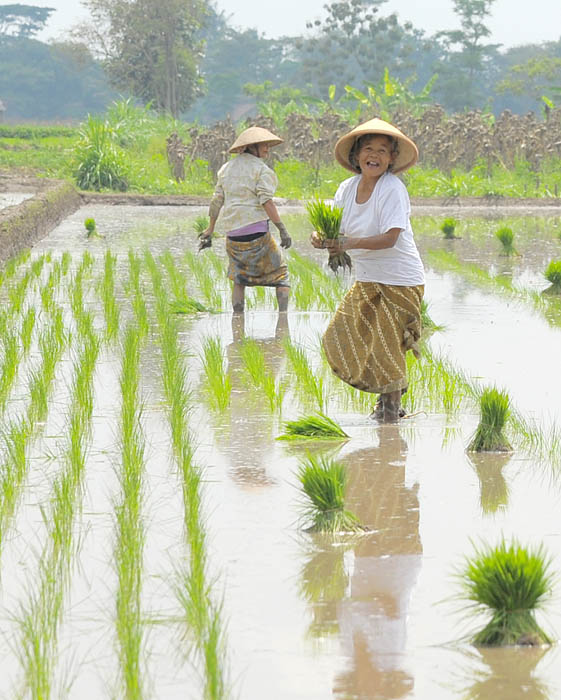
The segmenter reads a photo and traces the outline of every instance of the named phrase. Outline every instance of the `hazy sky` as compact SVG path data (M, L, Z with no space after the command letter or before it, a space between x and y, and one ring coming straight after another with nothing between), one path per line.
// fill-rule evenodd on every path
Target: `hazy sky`
M487 23L493 34L491 40L506 47L526 43L535 43L561 39L561 0L496 0L492 7L492 15ZM269 37L304 34L306 22L324 16L323 8L328 0L267 0L260 2L253 0L216 0L217 7L228 15L237 27L254 27ZM459 22L453 11L453 0L389 0L381 6L381 14L397 13L402 21L410 20L415 26L431 34L441 29L459 29ZM52 16L46 29L38 38L44 40L54 37L67 29L78 20L88 15L77 0L27 0L28 4L53 7L57 10Z

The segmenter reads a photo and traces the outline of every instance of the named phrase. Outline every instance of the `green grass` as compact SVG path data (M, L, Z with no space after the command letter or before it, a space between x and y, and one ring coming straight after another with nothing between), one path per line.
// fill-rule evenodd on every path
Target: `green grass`
M323 456L316 456L308 454L307 458L301 461L297 475L304 494L308 497L308 502L304 507L304 518L309 523L308 530L314 532L322 532L334 534L347 532L359 532L365 529L354 514L345 508L346 474L346 468L342 463Z
M460 578L464 597L473 604L476 610L483 610L492 616L486 626L473 637L473 643L478 646L500 646L520 644L550 644L553 640L540 628L535 619L535 611L541 607L545 599L550 595L553 579L551 572L551 561L542 546L532 549L524 548L516 539L507 544L504 540L496 547L486 546L476 547L473 557L467 558L465 569Z
M322 413L309 416L303 416L296 420L283 422L284 434L277 438L278 440L323 439L333 439L340 440L349 438L348 434L333 420Z

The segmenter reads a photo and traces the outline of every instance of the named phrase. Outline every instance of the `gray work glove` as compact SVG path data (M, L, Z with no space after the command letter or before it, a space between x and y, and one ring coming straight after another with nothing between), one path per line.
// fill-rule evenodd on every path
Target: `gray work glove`
M284 248L288 248L292 245L292 241L290 236L287 231L285 225L281 222L273 222L279 231L281 241L280 245Z
M199 252L203 250L212 246L212 235L210 234L203 233L199 235L199 243L198 250Z

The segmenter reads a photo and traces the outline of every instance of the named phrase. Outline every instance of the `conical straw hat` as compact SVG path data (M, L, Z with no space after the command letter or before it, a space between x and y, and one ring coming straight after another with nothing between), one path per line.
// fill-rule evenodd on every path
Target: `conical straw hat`
M396 138L399 145L398 153L393 163L391 172L395 174L403 171L413 166L418 161L418 149L414 142L393 125L378 118L374 118L356 127L337 141L335 148L335 157L342 166L354 173L360 173L359 169L354 167L349 160L349 154L356 140L361 136L368 134L382 134Z
M283 142L283 140L265 128L254 126L245 130L240 134L232 145L229 150L230 153L238 153L244 150L244 148L250 145L260 143L268 143L272 146L277 145Z

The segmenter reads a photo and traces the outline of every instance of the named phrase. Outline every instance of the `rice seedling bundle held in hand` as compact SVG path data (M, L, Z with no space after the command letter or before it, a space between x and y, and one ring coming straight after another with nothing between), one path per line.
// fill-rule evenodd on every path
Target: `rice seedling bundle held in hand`
M332 206L319 199L315 199L308 202L306 206L310 222L322 241L329 240L335 240L340 238L340 229L343 213L343 209L338 207ZM339 271L339 267L351 269L352 265L350 256L345 252L329 252L329 267L335 272Z
M355 515L346 509L344 501L346 486L346 469L342 463L322 456L315 456L308 454L306 459L301 463L298 474L303 490L310 502L305 507L304 515L312 522L309 531L330 533L357 532L365 530Z
M540 627L535 618L535 611L542 607L544 599L550 594L553 579L550 569L551 562L541 546L532 551L522 546L514 539L508 546L503 540L497 547L485 546L475 550L474 556L467 559L465 570L462 577L465 598L475 604L476 609L491 612L491 618L487 625L473 637L473 643L478 646L530 645L550 644L552 640Z

